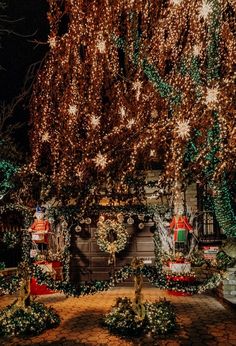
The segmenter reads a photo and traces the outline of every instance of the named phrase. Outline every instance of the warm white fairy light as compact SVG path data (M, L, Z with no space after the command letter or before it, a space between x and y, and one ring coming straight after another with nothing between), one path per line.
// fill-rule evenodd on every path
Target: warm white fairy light
M63 36L57 31L60 2L49 1L49 26L51 30L48 41L52 50L38 75L32 98L31 110L32 114L32 163L30 171L40 166L41 154L46 140L50 155L49 159L53 173L53 182L60 188L64 184L78 182L80 187L90 179L95 166L102 172L93 178L95 184L102 184L102 179L111 174L116 182L113 190L124 191L125 186L123 182L136 166L138 158L142 157L145 164L153 157L147 153L154 148L165 165L168 184L179 179L182 173L185 140L190 138L191 131L197 130L203 134L212 126L210 111L214 105L221 106L219 118L222 134L231 143L234 109L232 99L234 60L234 40L231 20L225 14L224 21L219 21L220 48L218 52L223 75L215 88L214 81L207 78L209 67L208 60L208 48L212 37L209 33L208 19L214 19L211 13L218 14L211 1L194 1L168 0L169 6L160 6L160 16L156 16L156 0L143 1L139 0L133 1L129 0L108 2L92 1L90 6L84 12L84 2L73 0L65 10L69 20L67 33ZM134 10L142 16L142 35L138 57L134 66L134 48L136 43L134 35L135 23L127 19L123 23L124 31L121 30L120 17ZM221 160L229 162L235 150L232 143L222 149ZM203 167L207 147L199 153L196 167L198 171ZM182 115L186 114L186 120L190 119L191 123L178 124L174 117L175 111L181 121ZM181 60L188 73L178 73ZM179 92L182 101L178 104L172 101ZM76 169L77 165L84 173L80 179ZM121 63L120 54L125 49L125 59ZM186 40L182 40L182 32L186 32ZM116 39L121 46L117 50ZM196 80L201 78L201 84ZM50 137L44 136L48 132ZM192 60L191 57L200 57Z
M133 89L135 90L136 94L136 99L138 102L141 94L142 82L139 80L138 80L134 82L133 85Z

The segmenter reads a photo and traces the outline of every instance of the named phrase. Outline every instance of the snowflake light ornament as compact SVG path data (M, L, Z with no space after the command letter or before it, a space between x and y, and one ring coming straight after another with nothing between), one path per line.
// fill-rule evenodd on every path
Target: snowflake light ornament
M170 3L174 5L180 5L182 1L183 0L171 0Z
M77 114L77 110L78 110L76 105L70 105L68 111L69 115L75 116Z
M135 124L135 120L134 119L130 119L127 124L127 128L129 128L129 129Z
M119 110L120 116L121 114L121 116L123 120L126 115L126 111L124 106L121 106Z
M206 98L205 103L210 107L217 103L218 101L218 96L219 92L218 87L213 87L211 88L207 88L206 94Z
M42 142L48 142L50 137L49 132L46 132L42 134Z
M48 40L49 45L51 49L55 48L56 46L56 38L54 35L52 38L51 36Z
M190 129L189 120L182 120L177 122L177 126L176 130L177 136L183 139L185 139L189 138L190 134Z
M193 51L193 56L196 57L200 56L202 48L200 45L196 44L195 46L194 44Z
M155 157L156 155L156 150L155 149L151 149L150 152L150 157Z
M104 54L106 51L106 42L103 37L104 36L100 36L99 40L97 42L96 47L99 52L99 53Z
M105 169L105 168L107 165L107 156L106 154L102 154L100 151L93 160L95 163L96 167L103 169Z
M81 180L82 179L84 174L82 170L79 168L77 168L76 172L76 176Z
M158 113L156 109L155 109L151 111L151 117L154 119L158 117Z
M205 20L207 20L209 16L212 12L212 9L211 4L210 4L205 0L202 3L202 5L199 12L199 16Z
M92 115L91 120L90 119L92 127L95 128L100 125L100 117L96 117L95 115Z

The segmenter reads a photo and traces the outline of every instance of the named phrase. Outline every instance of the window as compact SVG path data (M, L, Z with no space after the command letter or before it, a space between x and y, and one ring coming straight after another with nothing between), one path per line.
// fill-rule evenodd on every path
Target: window
M212 199L209 189L208 185L200 186L198 184L197 189L197 195L198 211L199 211L198 215L196 219L198 231L199 231L199 236L200 240L218 240L222 239L223 235L220 229L220 227L217 221L213 210Z

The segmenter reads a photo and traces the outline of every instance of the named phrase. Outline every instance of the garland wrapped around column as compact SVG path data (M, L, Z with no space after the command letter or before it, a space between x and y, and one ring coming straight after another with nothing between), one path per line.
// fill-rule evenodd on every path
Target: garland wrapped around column
M216 194L213 197L215 213L220 226L228 237L236 237L236 217L232 208L229 190L226 180L225 178L222 183L217 188Z
M144 264L142 259L133 258L132 262L131 263L131 267L134 273L134 281L135 297L133 303L133 309L136 314L138 317L138 319L143 320L145 317L145 308L143 303L142 302L142 295L141 293L143 285L143 278L141 270L142 269Z
M118 298L114 307L112 308L111 312L106 315L104 319L104 323L110 331L125 336L138 336L145 333L162 334L166 334L174 330L176 326L176 318L171 304L165 300L156 301L155 303L142 302L142 295L141 293L143 281L143 274L142 270L144 267L143 259L133 258L131 265L132 271L134 278L134 284L135 296L133 302L127 297Z

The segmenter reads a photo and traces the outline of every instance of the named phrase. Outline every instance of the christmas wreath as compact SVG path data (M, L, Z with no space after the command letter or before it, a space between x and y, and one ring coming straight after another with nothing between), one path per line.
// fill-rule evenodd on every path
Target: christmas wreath
M96 233L97 241L98 247L99 245L100 250L109 253L111 256L109 262L109 264L113 262L114 264L115 260L115 253L118 253L124 249L126 245L128 238L128 233L125 228L121 223L108 219L106 220L98 223L98 227ZM116 237L116 239L112 241L109 241L109 235L111 232L115 233Z

